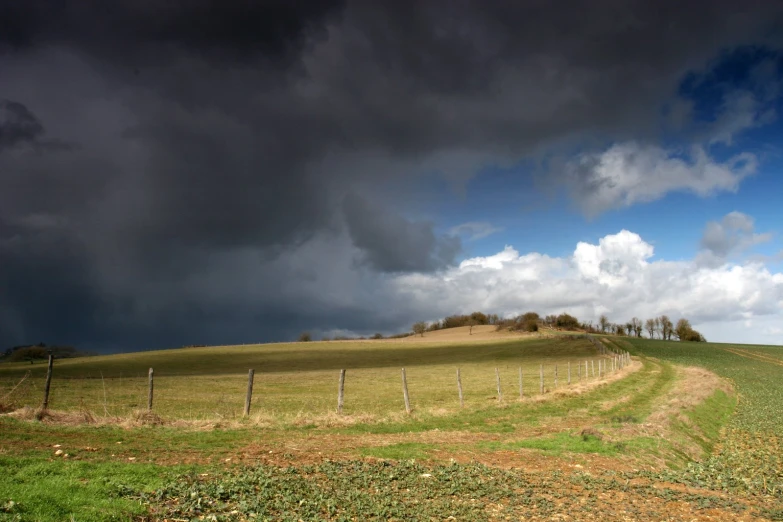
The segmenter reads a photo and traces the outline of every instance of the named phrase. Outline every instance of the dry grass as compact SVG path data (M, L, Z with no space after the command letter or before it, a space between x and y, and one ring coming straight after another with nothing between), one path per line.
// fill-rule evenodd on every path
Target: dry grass
M675 367L677 378L673 387L657 401L653 411L642 424L630 424L625 426L617 432L618 436L625 437L642 436L666 439L680 451L693 459L697 459L703 456L703 449L693 440L675 435L674 423L688 426L692 429L697 429L687 414L718 391L722 391L729 395L735 394L733 388L726 380L703 368L697 367Z
M579 381L575 365L600 358L594 346L587 340L575 338L542 339L538 338L479 339L463 343L453 341L441 335L442 342L400 342L396 340L353 342L342 341L185 349L56 361L49 406L62 411L84 410L101 413L102 418L130 418L147 404L147 368L155 367L154 412L164 418L216 422L241 422L249 366L256 369L251 413L263 412L271 419L308 423L305 419L316 419L312 424L329 423L329 414L335 411L339 368L347 368L344 412L348 417L384 419L403 410L400 368L405 367L413 408L417 411L457 411L459 407L455 371L460 368L466 408L484 406L496 398L495 368L499 369L504 399L511 400L519 396L518 369L523 369L525 397L531 400L539 395L539 365L544 364L546 389L557 396L579 393L580 386L592 387L595 382L611 382L612 376ZM29 378L19 378L30 369L5 364L0 370L0 393L13 394L14 402L7 408L39 405L43 394L44 367L34 368ZM572 391L566 391L566 366L572 365ZM553 366L559 367L559 387L554 389Z
M40 408L33 408L26 406L5 414L9 417L21 420L32 421L33 420L50 424L65 425L65 426L72 425L98 424L98 419L91 412L86 410L70 411L60 411L48 409L44 410Z
M514 332L506 330L497 331L495 325L480 325L472 327L472 334L469 326L461 327L451 328L429 332L425 332L423 336L416 335L399 339L392 339L380 340L380 342L400 343L407 344L434 343L471 343L526 340L539 339L546 335L542 333Z
M334 411L317 412L300 410L283 412L276 408L257 408L246 418L237 413L230 416L217 415L201 418L184 418L176 416L164 416L142 409L135 409L122 415L98 415L101 405L96 403L96 410L90 411L82 405L77 411L49 409L45 411L26 406L4 415L22 420L43 422L49 424L73 425L88 424L101 426L112 425L128 428L162 425L187 429L203 430L248 427L266 428L297 427L315 427L320 428L343 427L363 424L400 423L410 417L401 408L374 412L358 412L338 414ZM489 379L481 379L487 394L466 399L466 408L460 408L456 396L445 404L414 407L413 414L431 417L445 417L475 408L484 408L489 405L501 410L516 402L536 404L548 401L555 401L577 396L620 380L642 368L641 363L634 361L621 371L598 378L573 383L569 386L562 382L557 389L547 389L543 395L538 393L538 377L527 376L524 399L518 399L518 383L514 382L505 385L504 400L498 402L493 380L490 387ZM467 377L463 371L463 385L465 389L479 382L474 375ZM364 377L367 382L378 380L377 374L371 373ZM398 383L394 382L392 387L397 388ZM291 376L280 376L285 379Z
M703 368L697 367L678 367L678 380L672 390L666 396L660 408L649 418L650 422L661 426L666 425L673 419L685 422L689 422L682 412L689 410L701 403L719 390L729 394L733 393L732 387L726 380Z

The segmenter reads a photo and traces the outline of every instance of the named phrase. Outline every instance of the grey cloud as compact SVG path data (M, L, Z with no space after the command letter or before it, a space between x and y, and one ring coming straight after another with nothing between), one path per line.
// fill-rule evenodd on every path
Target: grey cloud
M466 235L469 241L481 239L502 231L502 228L493 226L490 222L467 222L453 227L449 230L450 234L455 236L461 234Z
M703 250L697 259L701 264L714 265L724 262L730 255L740 253L757 244L769 241L772 236L768 233L755 233L754 218L740 212L734 211L723 217L721 221L711 221L707 223L700 243Z
M29 143L33 142L41 136L45 132L43 126L36 116L26 107L20 103L8 100L0 99L0 152L5 148L16 146L21 143Z
M364 199L354 194L349 194L344 199L343 210L349 233L354 245L361 251L360 257L363 262L374 268L383 272L428 272L443 268L453 263L456 255L461 251L461 245L459 239L453 236L436 237L432 222L412 221L385 211L381 211Z

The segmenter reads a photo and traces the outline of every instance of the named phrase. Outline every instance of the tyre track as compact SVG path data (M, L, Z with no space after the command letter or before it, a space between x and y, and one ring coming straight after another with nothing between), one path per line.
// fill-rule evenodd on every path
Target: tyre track
M724 350L731 353L742 357L756 360L773 364L779 366L783 367L783 362L779 359L761 354L752 352L747 350L736 348L721 348Z

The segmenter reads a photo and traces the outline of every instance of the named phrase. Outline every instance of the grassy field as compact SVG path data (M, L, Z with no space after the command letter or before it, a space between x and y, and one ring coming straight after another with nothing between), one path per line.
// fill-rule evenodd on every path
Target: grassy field
M97 416L126 416L147 405L147 371L151 366L155 370L154 411L163 417L190 419L236 419L241 415L245 397L248 368L255 369L253 413L256 418L286 421L335 411L339 369L346 368L344 414L382 417L402 409L401 368L405 367L413 407L420 410L454 409L459 407L455 372L460 367L465 403L471 408L497 396L495 368L500 372L503 394L507 397L519 397L518 370L522 367L524 394L539 394L539 368L544 364L546 389L554 390L554 367L558 366L559 386L567 385L567 365L572 364L572 382L577 383L585 361L596 361L599 357L594 346L585 340L566 337L556 340L530 338L526 340L506 339L455 344L446 335L447 343L381 341L278 344L180 349L56 361L49 406L61 410L86 410ZM0 365L0 397L17 406L37 407L41 403L47 365L40 362L33 365L21 363ZM11 393L29 371L29 376Z
M780 348L718 345L607 338L605 344L635 353L632 367L606 378L577 383L575 362L598 358L593 344L583 339L494 338L486 335L473 339L343 342L186 349L57 362L51 405L59 410L91 410L99 423L87 425L54 418L39 422L0 416L0 520L280 520L504 520L585 520L783 520L780 437ZM10 398L17 405L39 405L43 367L39 365ZM130 412L146 401L146 368L156 368L155 410L163 420L134 419ZM1 398L31 369L29 365L0 365ZM253 419L239 420L249 367L257 371ZM338 370L347 367L345 415L334 415ZM399 371L406 369L415 412L404 415ZM454 372L460 366L467 406L459 408ZM538 395L538 365L545 364L548 393ZM518 400L517 368L525 373L525 401ZM497 401L494 368L501 371L504 401ZM567 362L572 361L572 386L565 386ZM560 383L555 391L552 370L558 364Z
M739 393L739 406L724 428L719 448L704 462L691 463L686 473L678 479L690 484L706 485L718 489L739 489L770 496L780 502L783 497L783 447L780 442L783 435L783 347L743 345L727 345L711 343L684 343L631 339L628 344L633 351L684 365L699 365L711 370L731 381ZM783 520L783 512L779 505L777 513Z

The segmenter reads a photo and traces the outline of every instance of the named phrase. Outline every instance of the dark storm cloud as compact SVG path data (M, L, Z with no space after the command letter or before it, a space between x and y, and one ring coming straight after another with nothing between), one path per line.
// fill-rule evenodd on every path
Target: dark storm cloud
M307 31L317 31L324 16L337 8L339 3L330 1L304 1L266 0L262 2L207 0L145 0L107 3L99 0L39 0L35 2L17 2L13 0L1 0L0 5L0 42L12 49L22 49L45 45L74 45L87 52L116 58L125 54L129 59L143 57L155 59L155 50L170 45L198 53L219 53L214 57L225 59L229 54L239 58L249 58L257 53L270 58L294 52L303 45Z
M344 200L343 209L349 233L354 245L361 250L361 260L376 269L385 272L428 272L449 266L460 251L460 240L455 237L436 238L432 223L411 221L399 216L382 211L357 195L349 193Z
M596 8L592 2L357 2L123 1L20 2L0 0L0 98L11 100L0 117L0 265L0 343L70 340L85 342L132 338L134 343L195 342L194 338L277 339L304 323L379 327L389 316L367 312L366 284L381 272L435 270L452 262L460 244L435 234L433 225L407 219L404 197L380 210L366 202L417 189L418 178L439 172L463 181L486 163L507 163L595 134L602 140L647 137L659 129L661 104L672 98L685 70L703 66L724 48L749 43L773 45L780 14L774 3L610 2ZM58 307L27 298L22 290L70 305L71 321L54 320ZM346 295L365 296L330 308L323 295L336 302ZM28 246L44 226L50 239ZM26 151L23 143L49 143ZM330 241L345 241L341 249L329 248ZM365 263L352 269L357 254Z
M13 101L0 99L0 151L8 147L12 147L21 143L31 143L43 134L44 129L41 123L32 112L27 109L24 105Z

